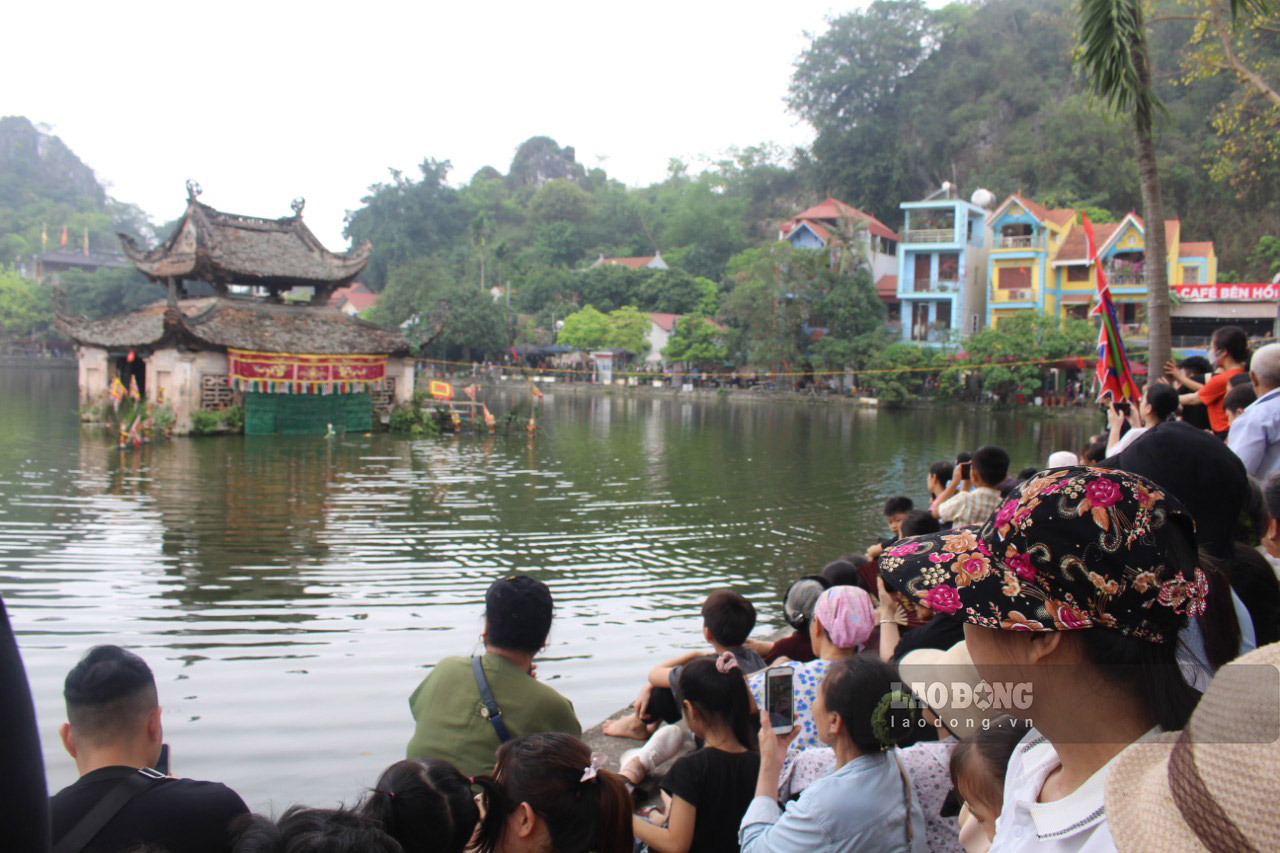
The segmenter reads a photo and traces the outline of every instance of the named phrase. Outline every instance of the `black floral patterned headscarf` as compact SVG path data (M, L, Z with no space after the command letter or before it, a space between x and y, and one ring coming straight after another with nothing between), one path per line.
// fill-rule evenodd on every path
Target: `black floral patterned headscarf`
M974 625L1001 630L1060 631L1103 627L1156 643L1171 639L1189 616L1203 613L1209 586L1202 570L1196 567L1190 577L1168 565L1174 536L1184 536L1194 554L1194 524L1182 504L1145 477L1123 471L1086 467L1043 470L1016 488L986 523L903 540L883 552L879 566L887 584L938 613L956 614Z

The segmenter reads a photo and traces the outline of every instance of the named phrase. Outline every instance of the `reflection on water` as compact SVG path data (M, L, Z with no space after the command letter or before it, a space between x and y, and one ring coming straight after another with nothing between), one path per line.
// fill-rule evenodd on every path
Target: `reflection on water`
M513 571L533 573L553 587L558 619L538 674L572 699L584 724L591 724L632 698L653 659L699 638L699 605L709 588L730 584L756 601L765 620L777 620L776 600L790 578L866 543L879 532L882 500L901 491L922 499L928 463L993 439L1011 449L1016 469L1083 442L1087 421L1037 421L985 413L875 412L836 406L547 394L538 434L413 441L387 436L186 439L119 452L106 435L75 423L75 371L9 369L0 375L0 590L10 608L35 694L52 789L74 780L74 767L57 742L62 678L89 645L114 641L140 650L156 672L176 772L230 783L254 806L349 801L402 751L413 728L406 698L434 660L470 652L478 642L483 591L494 578Z

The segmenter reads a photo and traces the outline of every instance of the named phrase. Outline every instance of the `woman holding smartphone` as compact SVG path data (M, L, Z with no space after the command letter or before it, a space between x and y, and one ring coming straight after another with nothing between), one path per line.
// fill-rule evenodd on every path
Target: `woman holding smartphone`
M837 586L824 591L817 600L809 627L811 643L818 658L804 663L779 662L774 666L748 676L748 685L758 709L767 708L766 681L779 664L790 668L792 688L792 720L796 733L787 750L786 767L803 750L822 744L813 716L813 705L820 685L832 663L847 659L863 648L876 625L874 609L869 594L859 587Z
M798 730L782 736L767 710L761 711L760 766L754 797L738 829L741 852L790 851L871 851L875 853L926 852L925 820L906 771L892 747L912 736L917 719L908 695L893 690L897 670L874 655L861 655L832 663L816 695L812 713L821 741L835 749L836 771L812 784L783 810L778 805L776 794L789 739L796 737Z

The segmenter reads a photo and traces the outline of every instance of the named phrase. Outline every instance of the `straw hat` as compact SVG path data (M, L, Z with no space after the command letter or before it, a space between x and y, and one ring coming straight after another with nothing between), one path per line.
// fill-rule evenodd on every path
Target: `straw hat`
M1273 643L1243 656L1218 671L1183 732L1170 732L1128 747L1117 757L1106 783L1105 806L1111 832L1119 850L1158 849L1162 851L1280 851L1280 643Z
M917 649L903 656L899 663L899 672L905 688L912 689L918 699L930 709L956 737L963 739L980 730L985 719L1000 714L1000 710L991 710L991 703L984 700L983 691L978 689L984 682L973 663L964 640L946 650L932 649ZM931 691L945 699L936 707L929 701L930 685L940 685L942 689ZM957 690L957 685L965 685L969 691ZM911 685L923 686L923 691L916 691Z

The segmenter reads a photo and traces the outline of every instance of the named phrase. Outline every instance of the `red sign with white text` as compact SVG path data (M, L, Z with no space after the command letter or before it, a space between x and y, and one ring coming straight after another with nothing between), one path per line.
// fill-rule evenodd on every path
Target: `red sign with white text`
M1219 284L1174 284L1173 289L1183 301L1192 302L1217 301L1274 301L1280 298L1280 284L1264 283L1223 283Z

